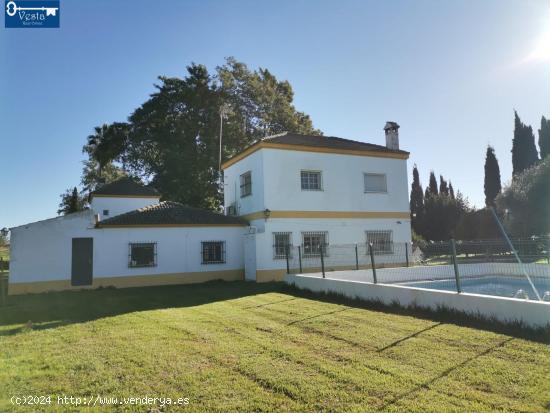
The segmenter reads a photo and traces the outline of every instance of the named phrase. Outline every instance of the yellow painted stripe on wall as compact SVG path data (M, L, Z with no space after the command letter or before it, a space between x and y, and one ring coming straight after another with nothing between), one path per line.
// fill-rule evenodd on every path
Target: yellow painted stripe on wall
M8 287L8 295L14 295L55 291L91 289L102 287L111 287L122 288L152 286L185 284L198 283L215 280L223 280L227 281L244 280L244 269L201 272L176 273L111 277L100 277L94 278L91 286L71 286L71 279L61 280L47 281L23 283L10 283Z

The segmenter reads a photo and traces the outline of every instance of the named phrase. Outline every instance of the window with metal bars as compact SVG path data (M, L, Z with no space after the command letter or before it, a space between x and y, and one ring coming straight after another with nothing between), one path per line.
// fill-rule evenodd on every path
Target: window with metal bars
M301 173L301 190L322 191L322 176L321 171L314 171L302 170Z
M289 258L291 258L291 240L292 232L273 232L273 259L286 259L286 253L288 247Z
M328 256L328 232L324 231L318 232L302 232L302 244L303 256L307 258L310 257L319 257L321 254L321 249L324 256Z
M248 196L252 194L252 188L251 171L249 171L239 176L241 177L240 178L240 194L241 198L244 197Z
M387 181L386 174L374 173L364 173L364 193L387 193Z
M128 267L153 267L157 265L157 244L153 242L149 242L145 243L129 243L129 248Z
M390 230L373 230L371 231L366 231L367 245L367 255L369 251L368 247L371 242L373 245L373 252L378 255L385 254L393 254L393 232Z
M202 260L202 264L216 264L225 263L226 261L225 241L204 241L200 244L202 245L201 252Z

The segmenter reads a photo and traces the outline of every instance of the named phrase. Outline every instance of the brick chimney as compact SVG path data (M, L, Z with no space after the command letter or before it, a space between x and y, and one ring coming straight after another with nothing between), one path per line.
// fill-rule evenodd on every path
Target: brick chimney
M398 130L400 126L395 122L387 121L384 128L386 140L386 148L393 150L399 150L399 135Z

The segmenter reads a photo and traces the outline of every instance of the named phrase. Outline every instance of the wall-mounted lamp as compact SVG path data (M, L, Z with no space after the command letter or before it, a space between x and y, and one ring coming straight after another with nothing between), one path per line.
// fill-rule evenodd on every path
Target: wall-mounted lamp
M271 215L271 211L270 210L266 208L264 211L264 217L266 221L267 221L267 220L270 216Z

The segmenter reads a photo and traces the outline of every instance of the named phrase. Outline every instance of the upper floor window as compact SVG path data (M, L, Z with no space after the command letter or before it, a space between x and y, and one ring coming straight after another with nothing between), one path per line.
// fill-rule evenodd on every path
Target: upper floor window
M391 230L374 230L372 231L366 231L367 244L373 243L373 250L374 254L393 254L393 234Z
M322 190L322 176L321 171L310 171L302 170L301 173L301 189L304 190L318 190L318 191Z
M290 258L291 250L291 238L292 232L273 232L273 247L274 259L282 259L286 258L287 252L288 252Z
M153 267L157 265L157 243L129 243L129 267Z
M322 251L324 256L328 256L327 246L328 248L328 232L324 231L320 232L302 232L302 244L303 254L305 258L312 257L319 257Z
M251 171L249 171L239 176L241 177L240 178L240 196L243 197L248 196L252 194L252 188Z
M202 253L201 251L202 259L202 264L211 264L224 263L226 262L225 255L225 241L207 241L202 243Z
M386 174L370 173L364 173L364 193L387 193L387 183Z

